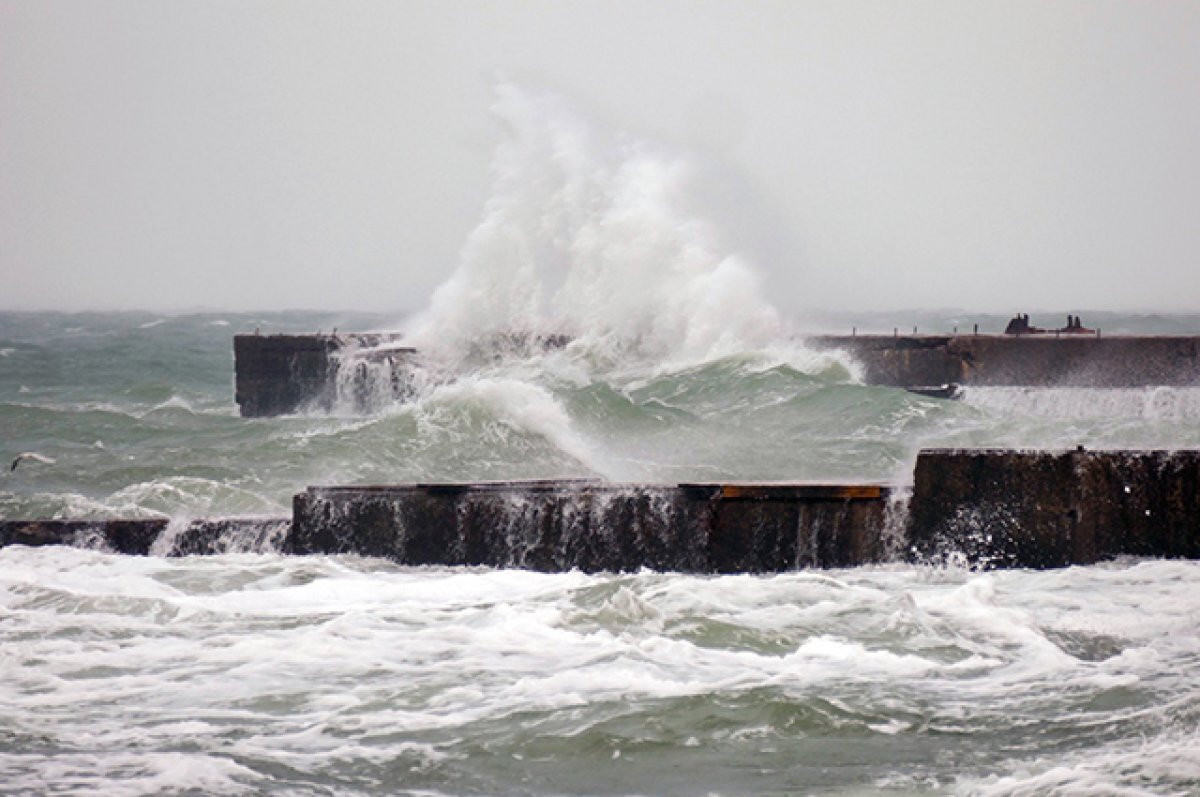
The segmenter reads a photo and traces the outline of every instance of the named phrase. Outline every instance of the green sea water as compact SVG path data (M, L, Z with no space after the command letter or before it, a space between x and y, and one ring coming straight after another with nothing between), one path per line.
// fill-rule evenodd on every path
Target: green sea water
M358 557L286 557L270 552L173 559L123 557L89 549L13 547L0 554L0 794L209 795L1188 795L1200 792L1200 568L1195 563L1129 560L1057 571L990 573L897 564L851 570L726 577L410 568ZM863 479L903 482L921 445L1200 447L1200 401L1195 390L972 390L953 403L859 383L853 361L809 350L796 338L696 358L617 357L599 344L427 363L430 373L413 399L364 415L343 411L243 420L233 401L232 334L403 327L387 317L319 314L0 314L0 444L6 457L38 452L0 478L0 517L286 515L292 494L311 484L579 476L624 480ZM1197 331L1188 317L1105 318L1113 332ZM930 313L917 321L924 329L1004 320ZM849 316L822 320L827 326L889 327L889 317Z
M617 361L585 346L471 363L429 381L411 402L384 404L371 416L345 410L266 419L241 419L233 399L232 336L238 332L306 332L397 328L404 320L367 315L206 313L189 315L0 313L0 452L8 461L25 451L39 452L55 464L27 460L0 480L0 518L287 514L292 494L315 484L592 476L618 481L845 479L905 483L921 446L1188 447L1200 446L1200 391L1188 388L1109 390L971 389L962 401L949 402L859 383L852 360L811 351L798 339L671 364L650 360ZM1197 331L1200 325L1193 317L1117 317L1103 319L1113 332ZM917 317L923 330L949 329L981 317L945 315ZM862 316L824 320L828 326L887 327L889 318ZM984 324L1001 326L1004 319L982 318Z

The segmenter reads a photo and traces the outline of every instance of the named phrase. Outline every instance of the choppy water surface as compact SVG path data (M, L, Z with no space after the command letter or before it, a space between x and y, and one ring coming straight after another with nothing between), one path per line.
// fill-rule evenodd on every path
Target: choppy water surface
M0 551L0 650L5 676L0 683L0 793L162 794L190 788L205 794L1193 794L1200 788L1200 705L1195 562L1127 562L1053 572L973 573L901 567L755 577L617 576L457 570L404 570L366 559L233 556L177 560L125 558L71 549Z
M1056 572L980 574L905 566L764 577L618 576L397 568L376 560L237 555L198 559L124 558L91 551L11 548L0 556L0 794L202 794L1191 794L1200 791L1200 606L1195 563L1131 561ZM259 420L239 419L232 403L231 332L260 325L304 331L334 324L316 316L7 316L0 317L0 412L8 454L35 449L56 462L29 461L2 478L0 515L60 515L285 513L291 493L310 483L588 474L620 478L895 478L922 444L1200 446L1200 402L1192 390L969 390L963 402L944 402L856 383L853 364L794 348L736 353L678 367L614 368L572 351L479 364L376 416L309 415Z
M805 349L801 343L775 344L675 364L648 360L608 362L589 347L462 365L453 379L432 380L412 403L385 406L375 415L324 414L241 420L233 403L232 336L236 331L292 331L379 326L387 319L306 314L157 316L142 314L74 315L0 313L0 425L6 458L31 449L55 460L53 466L29 461L0 478L0 517L258 514L286 514L293 494L311 484L583 476L630 481L773 479L907 480L918 447L932 445L987 445L1049 447L1200 447L1200 390L1187 388L1119 390L969 389L963 401L948 402L856 382L854 363Z
M86 549L0 549L0 795L380 795L773 794L1190 795L1200 793L1200 565L1132 560L1055 572L987 573L903 566L755 578L399 569L377 560L238 554L193 559L125 558ZM921 445L1200 448L1200 390L970 390L950 403L859 383L853 361L807 349L792 324L768 303L751 266L721 247L719 231L689 210L688 163L624 136L609 142L548 98L501 85L495 105L508 136L496 149L492 194L453 274L404 330L422 353L422 374L411 402L382 404L370 415L335 412L242 420L233 403L232 333L395 330L396 319L347 314L0 314L0 455L39 454L0 476L0 518L287 514L293 494L311 484L588 476L620 481L855 479L906 481ZM926 314L908 318L839 317L842 331L919 324L923 332L1002 328L1004 319ZM1198 317L1086 316L1107 332L1200 333ZM573 342L549 351L512 342L561 332Z

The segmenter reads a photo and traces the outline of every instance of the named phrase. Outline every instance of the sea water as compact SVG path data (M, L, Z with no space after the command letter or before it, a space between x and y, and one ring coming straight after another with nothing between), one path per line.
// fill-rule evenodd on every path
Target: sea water
M978 573L897 566L765 576L599 575L399 568L377 560L236 555L175 559L122 557L81 550L12 548L0 551L0 794L286 794L290 795L479 794L773 794L1188 795L1200 789L1200 705L1196 562L1128 561L1055 571Z
M714 577L400 568L384 561L351 557L283 557L269 550L201 558L123 557L85 548L0 549L0 794L559 795L843 794L1126 795L1200 794L1200 565L1135 559L1048 572L993 572L894 564L853 570ZM292 495L308 485L584 476L619 481L854 479L904 483L920 446L1200 447L1200 390L1185 388L1110 390L969 388L959 402L863 384L853 359L807 348L801 332L816 321L782 313L765 300L754 268L723 245L713 225L688 210L689 163L637 140L604 138L546 97L500 86L495 109L510 133L497 150L492 194L454 272L423 312L392 317L345 313L0 313L0 454L39 453L0 476L0 518L288 515ZM233 401L232 334L333 330L402 329L423 354L413 394L357 415L348 402L291 417L240 419ZM916 324L928 332L1002 328L1004 318L926 312L892 316L840 315L832 332ZM1196 317L1113 315L1098 317L1107 332L1200 333ZM565 347L538 344L555 333L571 336Z

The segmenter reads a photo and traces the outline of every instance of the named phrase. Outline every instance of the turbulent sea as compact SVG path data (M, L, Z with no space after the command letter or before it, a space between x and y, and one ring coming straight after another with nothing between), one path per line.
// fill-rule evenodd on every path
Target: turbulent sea
M1129 560L1049 572L991 572L897 564L853 570L728 577L399 568L385 561L348 557L285 558L267 549L182 559L122 557L95 550L0 549L0 794L559 795L858 794L1121 795L1200 794L1200 567L1194 562ZM381 328L388 318L310 314L9 314L0 314L0 454L36 451L52 462L26 460L0 478L0 517L287 515L291 495L310 484L574 476L627 480L843 479L905 481L918 447L932 445L1200 447L1200 390L977 390L952 403L858 383L854 363L789 341L696 357L619 358L596 346L454 362L457 374L431 379L411 403L382 406L368 417L335 411L253 421L238 417L232 396L233 333ZM1114 332L1197 332L1193 318L1111 316L1102 323ZM982 320L927 314L915 320L930 331ZM879 318L843 318L863 328Z
M1200 783L1200 564L1127 560L1050 572L991 572L897 564L851 570L726 577L404 568L360 557L294 557L235 541L229 554L201 558L123 557L85 548L0 549L0 795L304 795L1198 795ZM0 314L0 454L36 453L0 475L0 518L287 516L292 495L309 485L555 477L661 482L688 480L908 480L920 446L1200 447L1200 389L1096 390L969 389L954 403L861 384L854 361L808 349L795 332L806 323L829 331L1002 329L1006 319L935 313L786 320L770 303L754 268L723 245L687 160L625 135L606 136L546 95L498 84L493 109L503 128L481 221L465 242L458 267L403 330L423 358L411 401L274 418L240 419L233 401L232 334L397 329L398 319L346 314ZM1200 317L1086 315L1107 333L1200 333ZM528 342L562 332L572 342L550 350Z

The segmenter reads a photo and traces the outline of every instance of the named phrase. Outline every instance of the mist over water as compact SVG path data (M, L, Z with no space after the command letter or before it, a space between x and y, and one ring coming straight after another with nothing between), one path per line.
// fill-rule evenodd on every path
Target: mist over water
M465 244L459 269L434 293L429 310L417 319L411 340L421 350L435 352L454 347L471 348L485 338L508 335L570 336L577 347L613 360L694 363L783 340L779 313L762 296L759 278L750 265L723 248L716 227L689 210L695 166L682 156L667 154L645 141L605 134L564 107L556 97L502 82L495 87L493 113L505 132L492 163L492 187L482 220Z
M709 577L401 568L364 558L233 554L204 558L124 558L89 549L0 549L0 794L562 795L571 794L759 794L1182 795L1200 792L1200 658L1196 563L1129 560L1052 572L981 573L905 565L767 576ZM920 446L1200 448L1200 389L969 389L955 402L862 384L853 360L808 349L794 331L822 321L784 318L765 298L754 271L689 203L693 164L644 142L595 130L550 97L501 84L493 109L508 131L495 157L492 194L457 268L425 312L401 325L422 354L412 393L399 403L381 389L370 413L352 413L349 398L331 411L249 420L233 404L232 333L394 329L392 319L361 314L0 314L0 454L41 453L0 477L0 518L288 514L292 495L308 485L586 476L620 481L749 480L907 481ZM1107 330L1198 332L1195 317L1105 316ZM932 332L975 323L970 316L921 314L909 320Z

